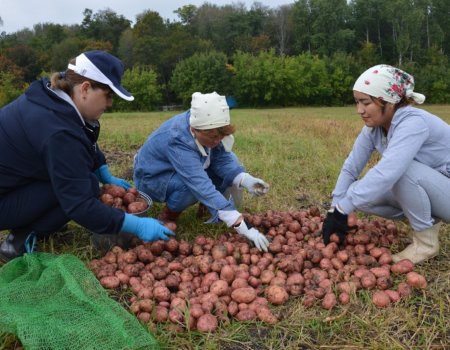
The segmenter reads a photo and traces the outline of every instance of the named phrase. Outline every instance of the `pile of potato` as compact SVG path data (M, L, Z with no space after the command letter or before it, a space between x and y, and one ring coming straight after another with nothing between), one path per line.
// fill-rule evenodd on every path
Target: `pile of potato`
M101 202L109 206L121 209L126 212L132 214L141 213L145 211L149 208L149 205L145 199L141 197L139 191L135 188L130 188L126 191L123 187L111 184L106 184L101 187L100 195L99 198Z
M362 289L374 290L372 301L378 307L385 307L411 294L413 288L426 288L426 279L414 271L414 266L408 259L393 265L389 246L398 241L398 231L392 221L382 219L358 221L358 228L347 236L345 246L337 246L337 235L332 235L332 242L325 247L321 235L323 216L317 208L290 212L276 212L271 210L262 215L246 215L247 221L267 235L271 242L268 253L259 252L243 236L227 233L216 239L198 235L194 242L172 240L141 243L127 252L116 246L102 258L91 261L90 266L105 289L128 288L133 292L130 309L142 321L164 322L169 321L176 327L194 329L205 332L214 331L220 322L259 320L272 324L278 322L269 305L281 305L287 302L290 296L303 296L303 305L308 306L319 304L326 309L350 303L351 295ZM400 274L407 276L398 283Z

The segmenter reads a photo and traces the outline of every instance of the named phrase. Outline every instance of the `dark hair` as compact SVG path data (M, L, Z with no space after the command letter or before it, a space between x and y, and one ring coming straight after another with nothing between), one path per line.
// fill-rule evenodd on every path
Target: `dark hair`
M394 105L394 111L397 111L399 108L414 104L415 104L414 100L405 96L403 96L399 102L395 104ZM381 106L383 113L385 107L388 102L385 101L380 99L373 96L370 96L371 100L375 103Z
M91 85L93 89L99 88L106 91L110 90L110 87L108 85L100 83L94 80L87 78L76 73L72 69L68 69L64 72L56 72L52 74L50 80L51 88L55 89L59 89L65 92L70 96L72 96L74 86L82 83L87 80ZM72 58L68 63L75 64L75 58Z

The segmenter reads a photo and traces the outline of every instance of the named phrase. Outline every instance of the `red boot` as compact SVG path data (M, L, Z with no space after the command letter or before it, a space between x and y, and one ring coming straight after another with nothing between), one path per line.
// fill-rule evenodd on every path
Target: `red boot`
M177 220L181 212L177 212L173 211L166 206L165 206L163 210L158 217L158 219L165 223L171 222L176 223Z

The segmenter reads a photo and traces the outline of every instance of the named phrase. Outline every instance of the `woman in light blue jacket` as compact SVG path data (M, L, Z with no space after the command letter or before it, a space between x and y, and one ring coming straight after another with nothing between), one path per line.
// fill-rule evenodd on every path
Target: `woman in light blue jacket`
M326 244L334 231L343 240L350 226L355 224L354 212L358 210L390 219L401 219L406 217L413 229L412 242L406 249L393 256L394 262L405 258L417 263L436 256L439 251L439 241L438 236L441 220L450 222L450 132L450 126L440 118L423 110L410 106L414 102L420 104L424 102L426 96L413 92L414 80L412 76L397 68L386 65L377 65L364 72L356 81L353 89L358 113L362 118L365 125L355 142L352 150L345 162L338 178L333 194L332 208L329 212L324 223L323 233ZM375 150L381 155L380 161L368 171L364 177L358 178Z
M224 221L228 227L233 226L237 232L244 235L253 242L258 249L267 251L268 242L265 236L250 226L236 209L233 200L224 196L227 189L232 188L238 191L245 187L251 194L259 196L267 192L268 186L263 180L256 178L245 172L245 168L240 164L235 154L231 151L234 128L230 123L229 109L225 97L214 93L204 94L197 92L192 95L191 109L168 120L150 135L135 157L134 168L134 181L137 188L146 193L154 200L166 204L160 219L164 221L175 221L183 210L198 202L206 206L212 216L209 222Z

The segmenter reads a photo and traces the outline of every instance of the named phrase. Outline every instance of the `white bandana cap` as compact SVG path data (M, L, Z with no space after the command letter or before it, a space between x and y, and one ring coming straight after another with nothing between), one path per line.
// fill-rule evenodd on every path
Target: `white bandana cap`
M134 97L121 85L121 81L124 71L123 63L116 57L104 51L96 50L88 51L77 56L75 60L75 64L69 64L68 68L80 75L98 82L107 85L120 97L128 101L133 101Z
M192 96L189 122L191 127L200 130L207 130L222 127L230 124L230 118L229 107L224 96L219 95L215 92L204 94L195 91Z
M413 99L416 103L421 104L425 101L425 96L422 94L414 92L414 77L411 75L393 66L381 64L370 68L360 75L354 85L353 90L358 91L383 100L390 103L397 104L404 96Z

